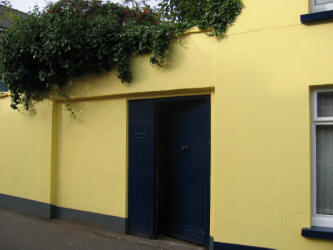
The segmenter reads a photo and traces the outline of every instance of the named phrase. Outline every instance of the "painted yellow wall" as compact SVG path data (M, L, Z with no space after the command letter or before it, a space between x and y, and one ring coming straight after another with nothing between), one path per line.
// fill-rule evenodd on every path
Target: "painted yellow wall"
M65 104L58 104L57 147L56 169L53 176L55 184L54 197L53 204L63 207L70 208L122 217L126 218L127 189L126 144L127 128L126 124L127 108L127 104L126 99L111 99L89 102L82 102L71 104L76 116L74 120L66 109Z
M10 101L8 97L0 98L0 192L1 193L36 200L43 202L50 203L50 178L51 172L50 168L51 164L50 158L51 152L51 133L52 103L47 102L37 105L38 113L37 117L15 111L10 108Z
M217 76L218 82L215 87L215 103L216 107L215 122L216 129L215 136L215 206L214 237L218 241L282 249L333 249L333 241L311 240L301 237L301 227L311 227L311 221L310 110L310 86L333 84L333 76L330 69L330 45L333 41L333 23L305 26L299 22L300 14L307 14L307 1L244 1L246 6L236 25L230 30L228 38L223 40L217 49Z
M123 94L125 95L132 94L144 94L148 92L173 91L176 90L201 88L209 88L215 86L216 82L216 63L217 59L216 48L217 44L216 39L202 34L186 37L172 47L169 53L168 64L162 68L156 66L152 66L149 62L149 56L142 56L132 60L133 77L134 81L129 84L122 84L117 77L117 73L113 72L104 74L99 76L86 76L76 80L72 81L72 86L68 92L68 95L74 98Z
M189 35L171 48L168 67L163 68L151 67L147 56L132 60L134 80L132 84L121 84L114 73L107 73L97 76L87 76L72 81L72 85L68 92L75 102L71 104L78 118L72 119L62 103L57 103L53 111L50 103L43 103L38 108L38 115L34 118L9 110L8 98L0 98L0 131L9 131L2 135L0 143L0 192L55 204L60 206L122 217L127 217L127 99L212 93L212 160L211 233L216 241L286 250L328 250L333 248L333 241L305 239L301 235L301 228L311 226L310 103L310 88L314 86L333 86L333 77L331 66L331 47L333 43L333 22L307 26L300 23L300 15L308 12L308 0L286 1L244 0L245 8L235 25L230 28L227 38L220 41L202 34Z

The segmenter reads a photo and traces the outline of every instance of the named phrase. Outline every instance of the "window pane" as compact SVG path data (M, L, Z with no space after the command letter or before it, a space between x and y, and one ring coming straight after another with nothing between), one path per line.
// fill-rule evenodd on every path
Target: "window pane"
M317 198L316 196L317 204L317 214L333 215L333 125L324 125L320 126L317 126L316 130L317 134L316 155L317 160L316 171L316 177L317 185L316 190Z
M8 90L8 85L7 85L0 81L0 92L7 92Z
M318 106L317 104L318 111L317 109L318 117L333 117L333 92L319 92L317 98Z
M315 3L316 5L329 3L333 3L333 0L316 0Z

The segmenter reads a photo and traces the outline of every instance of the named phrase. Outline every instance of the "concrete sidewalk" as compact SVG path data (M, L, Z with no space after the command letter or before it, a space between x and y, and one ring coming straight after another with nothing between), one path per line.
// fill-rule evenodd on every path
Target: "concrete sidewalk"
M85 226L70 223L58 220L49 220L41 219L6 210L0 209L0 250L46 250L50 249L73 250L110 250L108 249L122 250L201 250L206 248L200 247L180 241L167 239L152 240L139 238L134 236L113 234L113 233Z

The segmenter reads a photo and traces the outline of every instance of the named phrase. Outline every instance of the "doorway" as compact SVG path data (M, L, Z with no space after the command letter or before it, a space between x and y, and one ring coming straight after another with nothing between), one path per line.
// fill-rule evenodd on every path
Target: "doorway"
M201 245L208 245L209 240L210 200L210 96L185 97L139 100L130 101L129 106L130 123L129 128L129 227L129 233L146 237L155 238L162 234Z

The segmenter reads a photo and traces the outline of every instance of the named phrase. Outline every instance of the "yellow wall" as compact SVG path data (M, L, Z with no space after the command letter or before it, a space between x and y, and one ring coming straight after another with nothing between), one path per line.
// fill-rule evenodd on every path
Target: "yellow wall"
M65 104L59 104L58 111L57 142L57 149L56 168L53 177L55 183L54 198L53 203L58 206L111 215L126 218L126 212L127 193L126 142L126 134L127 128L126 123L127 105L125 99L99 100L101 101L73 103L72 107L75 112L76 119L73 119L65 108Z
M215 87L216 112L215 119L216 132L215 137L216 156L215 179L215 240L220 241L282 249L333 249L333 242L328 241L304 239L301 235L301 227L311 227L311 217L310 114L310 86L332 84L333 78L330 68L331 55L328 51L333 41L333 23L305 26L299 22L300 14L307 14L307 1L244 1L246 6L236 25L231 28L229 37L223 40L217 48L217 76L218 82Z
M0 147L0 192L55 204L60 206L123 217L127 216L127 99L212 93L212 160L211 233L216 241L289 250L328 250L333 248L333 241L305 239L301 235L301 228L311 226L310 103L310 87L333 85L330 50L333 43L333 22L307 26L300 23L300 15L308 12L308 0L281 1L251 0L244 2L245 8L234 26L230 29L227 37L220 41L202 34L189 35L171 48L168 66L162 69L149 65L148 57L140 57L133 60L134 80L132 84L121 84L114 72L96 76L87 76L74 80L68 93L75 102L71 104L77 117L73 120L61 102L57 102L52 114L52 105L46 102L38 106L38 114L34 118L9 110L8 98L0 98L0 131L9 131L1 136Z
M47 102L37 105L38 113L37 117L15 111L10 108L10 99L5 97L0 99L0 193L36 200L43 202L50 203L50 189L51 163L50 159L51 151L51 133L52 103Z

